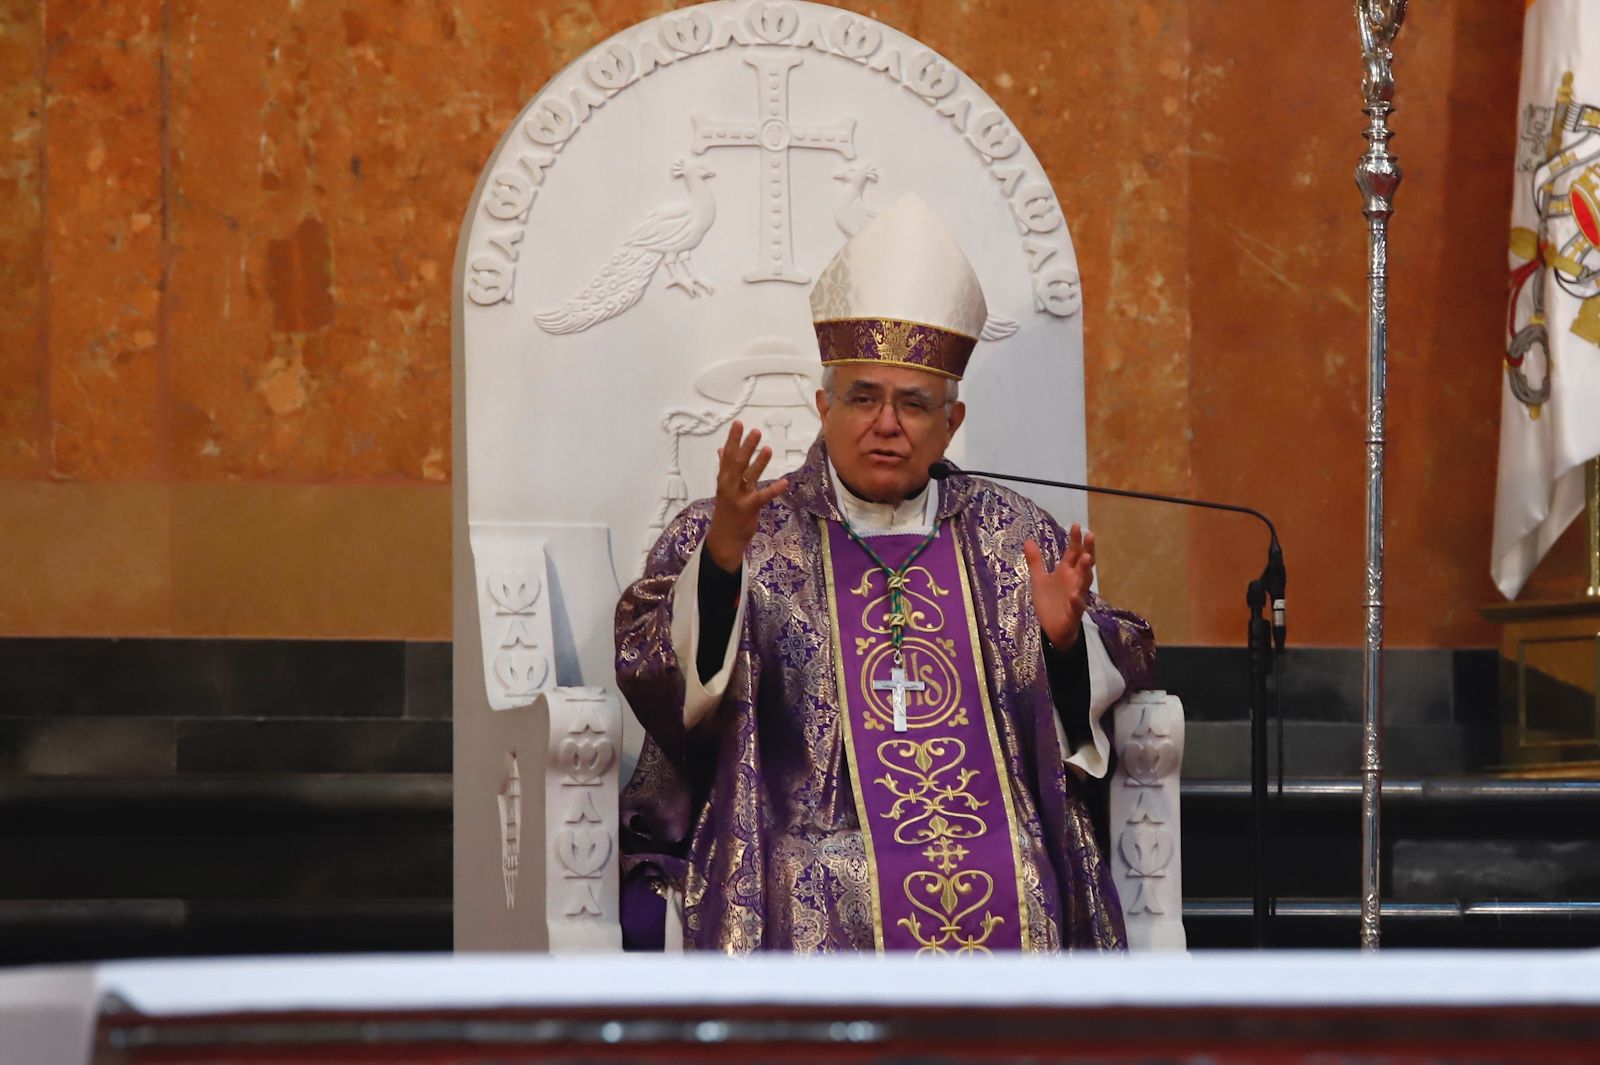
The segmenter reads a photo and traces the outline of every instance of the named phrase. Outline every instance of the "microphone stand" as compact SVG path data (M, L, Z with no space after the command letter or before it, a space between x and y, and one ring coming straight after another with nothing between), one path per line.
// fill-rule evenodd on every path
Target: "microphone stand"
M1248 609L1247 640L1250 679L1251 783L1253 831L1252 864L1252 918L1253 946L1259 950L1267 945L1269 914L1266 867L1268 788L1266 705L1268 676L1272 673L1286 643L1285 605L1286 571L1275 526L1261 511L1249 507L1189 498L985 471L960 469L942 460L930 465L929 476L938 481L953 475L973 476L1246 514L1263 522L1269 533L1268 561L1260 577L1249 582L1245 601ZM1269 603L1273 611L1270 625L1263 613Z

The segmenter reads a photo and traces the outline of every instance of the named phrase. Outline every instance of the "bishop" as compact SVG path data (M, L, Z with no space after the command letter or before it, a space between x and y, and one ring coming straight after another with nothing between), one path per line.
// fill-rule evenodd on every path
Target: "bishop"
M928 478L967 415L958 388L988 312L976 274L954 239L925 202L908 195L849 239L819 277L810 297L823 377L816 401L823 429L793 476L763 480L772 450L734 421L720 450L715 497L691 503L666 528L616 609L617 679L649 739L623 797L625 938L634 946L661 945L667 915L686 948L730 952L910 951L938 954L1125 949L1125 931L1105 852L1107 827L1095 811L1110 752L1101 716L1126 691L1149 683L1155 651L1149 625L1093 593L1094 534L1065 528L1028 498L977 477Z

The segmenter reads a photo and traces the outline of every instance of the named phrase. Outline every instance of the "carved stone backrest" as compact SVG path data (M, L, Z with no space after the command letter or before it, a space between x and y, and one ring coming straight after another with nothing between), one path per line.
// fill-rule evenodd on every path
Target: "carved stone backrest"
M554 886L563 821L534 849L520 828L513 848L499 822L533 825L542 788L518 785L525 810L513 818L505 800L514 745L520 775L543 763L549 734L530 706L561 688L613 690L611 614L621 588L637 574L645 548L686 501L712 492L716 445L735 416L761 429L777 451L773 475L796 467L819 427L812 400L820 375L808 311L809 281L879 206L916 190L948 224L977 270L992 313L962 389L970 414L950 457L969 466L1021 467L1045 477L1081 480L1085 469L1079 280L1071 239L1046 174L1014 125L980 88L934 50L876 21L816 3L728 0L665 14L620 32L556 75L516 118L485 168L463 225L456 266L456 610L457 944L544 947L552 932L529 912L528 890L505 891L503 868L516 864L524 885ZM630 714L619 712L622 735L589 736L617 747L613 774L627 775L641 738ZM1034 496L1066 523L1085 517L1081 498L1043 491ZM579 828L614 835L612 823Z

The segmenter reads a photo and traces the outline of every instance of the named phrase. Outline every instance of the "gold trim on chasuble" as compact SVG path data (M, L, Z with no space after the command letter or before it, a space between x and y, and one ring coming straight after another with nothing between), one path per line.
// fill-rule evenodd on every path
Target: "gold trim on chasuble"
M916 919L897 921L926 952L990 952L982 945L1005 918L1016 919L1021 949L1032 949L1017 818L1006 757L993 716L978 637L970 578L960 545L949 527L965 607L975 683L1003 807L1017 894L1015 915L989 916L980 935L964 940L953 936L954 923L983 907L994 894L994 881L983 869L960 870L959 866L971 853L957 841L984 835L990 828L973 810L987 804L966 791L981 771L960 767L966 760L966 743L954 735L924 737L930 729L967 726L959 671L950 657L956 641L939 637L945 614L930 600L939 624L927 624L928 613L907 605L908 629L921 627L926 636L908 636L904 643L907 652L924 654L939 665L940 679L925 669L916 675L947 696L920 717L908 714L906 735L889 733L892 721L867 686L873 674L868 667L890 649L887 640L869 655L876 637L856 638L856 653L874 660L861 668L861 685L852 685L846 668L829 522L819 518L835 673L851 784L867 860L875 945L878 952L885 951L882 887L869 807L857 756L855 714L860 713L863 734L888 733L873 749L886 774L872 781L895 799L877 818L899 822L891 836L898 845L927 846L921 853L937 871L912 872L900 887L910 908L942 922L944 935L926 939ZM882 623L866 616L885 597L879 596L864 607L862 628L869 632L883 632ZM948 594L925 569L913 566L911 572L924 571L933 595ZM919 895L938 894L943 913L921 902ZM907 830L920 823L933 830L912 841ZM959 909L958 895L977 891L979 900ZM898 817L906 808L920 806L923 812L902 823ZM866 578L848 594L866 597L871 591Z
M1020 845L1020 824L1016 812L1006 754L999 737L987 683L971 587L971 579L959 539L954 546L963 594L983 716L998 772L1001 776L1001 792L1005 809L1017 883L1018 917L1021 927L1022 950L1026 952L1032 949L1029 921L1025 918L1029 896L1023 874L1023 854Z
M818 517L822 538L821 551L824 568L825 597L828 605L830 631L841 720L845 734L845 752L859 827L863 840L868 868L869 891L875 948L878 953L884 953L884 939L880 887L872 836L856 759L851 755L854 745L844 657L842 652L835 585L830 545L830 528L827 519Z

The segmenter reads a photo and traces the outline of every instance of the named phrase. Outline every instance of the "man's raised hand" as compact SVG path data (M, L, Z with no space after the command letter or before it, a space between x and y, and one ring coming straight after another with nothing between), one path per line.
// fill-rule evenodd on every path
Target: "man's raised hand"
M773 455L771 447L759 447L761 434L757 429L744 434L742 423L736 419L731 425L723 446L719 450L719 463L714 511L705 542L705 548L716 565L728 573L740 570L744 553L755 533L760 509L788 489L788 479L782 478L764 487L758 487L759 478Z
M1078 639L1092 584L1095 560L1093 533L1084 531L1075 523L1070 530L1061 562L1052 570L1047 568L1037 542L1030 539L1024 545L1024 553L1030 573L1036 616L1052 646L1060 650L1070 649Z

